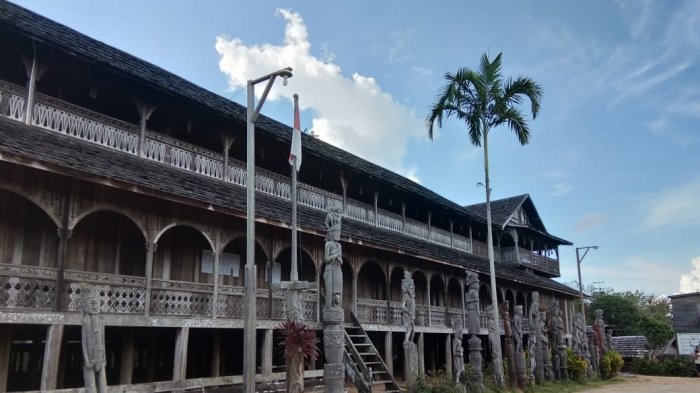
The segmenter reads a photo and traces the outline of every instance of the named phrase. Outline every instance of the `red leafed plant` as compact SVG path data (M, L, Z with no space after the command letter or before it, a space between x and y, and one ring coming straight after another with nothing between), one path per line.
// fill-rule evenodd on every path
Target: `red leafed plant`
M319 341L316 337L315 331L310 329L303 323L295 321L287 321L278 326L282 333L282 340L277 344L285 348L285 357L299 355L304 359L319 356L319 350L317 346Z
M303 372L305 359L318 356L319 352L317 345L319 340L316 338L315 331L308 328L305 324L295 321L286 321L278 327L282 330L282 339L279 345L285 348L286 371L286 393L302 393L304 390L304 381Z

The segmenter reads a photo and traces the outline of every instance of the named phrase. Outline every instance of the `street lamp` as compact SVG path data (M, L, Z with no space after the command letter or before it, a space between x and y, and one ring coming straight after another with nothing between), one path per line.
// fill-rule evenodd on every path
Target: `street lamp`
M247 198L246 233L245 300L245 305L243 381L245 393L255 393L256 358L256 286L255 245L255 146L254 137L255 123L267 96L277 76L284 78L285 87L288 78L292 77L292 67L287 67L247 82L247 169L246 176ZM268 81L264 91L256 107L254 98L255 85L266 80Z
M598 246L585 246L583 247L577 247L576 250L577 265L578 273L579 288L580 292L581 308L581 313L585 324L585 315L584 300L581 273L580 265L590 249L598 250ZM580 256L579 250L585 250L582 256Z

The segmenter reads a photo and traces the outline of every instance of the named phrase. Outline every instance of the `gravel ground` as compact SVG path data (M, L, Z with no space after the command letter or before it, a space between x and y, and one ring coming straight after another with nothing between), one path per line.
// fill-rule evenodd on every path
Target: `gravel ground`
M629 375L623 375L624 382L600 388L582 391L581 393L675 393L700 393L700 378L659 377L655 376Z

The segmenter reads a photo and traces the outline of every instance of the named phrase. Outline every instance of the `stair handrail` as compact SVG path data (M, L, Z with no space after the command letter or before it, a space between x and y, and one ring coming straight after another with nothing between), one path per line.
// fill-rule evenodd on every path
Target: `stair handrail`
M346 369L346 373L358 389L358 392L363 393L371 393L371 388L365 379L366 367L348 334L345 331L345 342L346 342L344 354ZM358 370L357 364L361 366L362 370ZM348 346L351 348L351 353L347 350Z
M385 363L383 359L379 354L379 353L364 329L357 318L351 310L350 314L350 318L353 325L361 330L363 335L366 337L372 349L376 354L379 361L385 370L387 370L392 383L397 387L399 387L395 379L393 374L393 370L389 370Z

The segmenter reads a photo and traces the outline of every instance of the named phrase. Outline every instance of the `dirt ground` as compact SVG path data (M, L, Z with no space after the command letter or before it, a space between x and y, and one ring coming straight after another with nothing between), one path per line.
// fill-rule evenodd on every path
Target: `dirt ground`
M581 393L700 393L700 378L659 377L655 376L629 375L622 375L623 382L599 388L582 391Z

